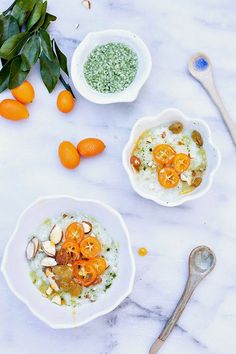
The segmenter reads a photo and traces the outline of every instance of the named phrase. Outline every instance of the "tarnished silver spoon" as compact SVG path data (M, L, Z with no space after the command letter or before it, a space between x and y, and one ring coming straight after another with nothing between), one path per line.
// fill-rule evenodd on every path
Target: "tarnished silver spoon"
M152 345L150 349L149 354L156 354L162 346L169 335L172 331L176 323L180 317L188 302L193 292L202 279L204 279L212 270L215 266L216 262L216 257L212 250L206 246L200 246L194 249L193 249L189 257L189 274L185 289L181 298L171 317L170 318L159 336Z
M223 103L223 102L219 94L214 81L212 65L209 58L205 54L201 53L196 53L190 60L188 64L188 68L191 75L200 82L205 89L208 93L212 100L219 110L224 121L232 137L234 144L236 144L236 124L231 118Z

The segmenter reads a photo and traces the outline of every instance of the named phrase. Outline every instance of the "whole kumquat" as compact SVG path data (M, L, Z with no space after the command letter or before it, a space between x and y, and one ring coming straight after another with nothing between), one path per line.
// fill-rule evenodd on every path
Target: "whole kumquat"
M91 157L100 154L105 148L106 147L104 143L100 139L94 138L87 138L80 141L77 146L77 150L78 150L81 156L86 157Z
M5 118L11 120L15 120L15 121L28 118L29 117L29 113L27 108L21 103L16 100L12 99L4 99L0 104L0 115Z
M23 104L27 104L31 103L34 99L35 95L35 92L33 87L28 81L24 81L21 85L11 90L11 92L15 99Z
M59 146L58 151L59 158L63 166L69 169L73 169L77 167L80 163L80 156L76 148L71 142L67 141L63 141Z
M60 92L57 98L57 106L59 110L63 113L69 113L74 107L74 100L73 96L70 91L66 90L64 90Z

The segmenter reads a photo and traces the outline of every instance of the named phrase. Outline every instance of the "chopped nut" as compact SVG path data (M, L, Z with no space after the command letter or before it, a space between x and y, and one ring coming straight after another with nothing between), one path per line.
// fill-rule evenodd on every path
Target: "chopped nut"
M54 243L53 242L48 240L49 241L43 241L42 244L42 248L43 250L47 255L52 257L55 256L56 252L56 248Z
M180 122L178 121L173 123L169 126L169 130L174 134L178 134L182 132L183 128L183 124Z
M151 160L148 164L149 167L152 167L154 164L153 160L152 162Z
M63 235L63 231L62 230L58 225L54 225L50 232L49 238L55 245L59 243L62 239Z
M130 162L130 163L135 173L136 172L139 170L139 169L141 165L141 162L139 158L133 155L132 157L131 155Z
M51 301L56 304L59 305L61 305L62 301L61 302L61 297L59 295L55 295L55 297L54 295Z
M83 0L82 3L83 6L88 9L91 9L91 1L89 0Z
M149 136L146 140L147 143L152 143L152 138L150 137Z
M83 229L84 227L84 232L85 234L89 234L92 230L92 224L90 222L86 221L82 221Z
M52 273L52 268L51 267L47 267L45 270L45 275L48 277L53 277L54 275L53 271Z
M201 135L198 131L194 130L191 135L192 138L195 143L199 146L203 146L203 140Z
M42 266L47 267L52 267L56 265L57 265L57 263L55 259L50 257L46 257L42 259L41 264Z
M166 131L162 132L161 137L164 139L166 136L166 132L164 132Z
M48 295L51 295L53 293L53 289L49 286L46 291L47 296Z

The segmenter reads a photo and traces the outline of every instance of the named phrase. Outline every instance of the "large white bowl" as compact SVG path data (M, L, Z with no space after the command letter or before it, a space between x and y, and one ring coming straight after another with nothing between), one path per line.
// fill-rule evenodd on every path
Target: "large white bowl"
M171 207L180 205L186 201L195 199L205 194L210 188L212 184L214 176L220 164L221 158L219 151L213 143L210 129L206 123L202 120L190 119L180 111L174 108L163 110L159 115L139 119L134 126L130 134L129 140L123 151L123 165L129 177L132 186L135 191L144 198L152 200L161 205ZM140 188L135 179L134 173L130 165L130 157L136 142L142 133L146 130L159 125L167 125L176 120L182 122L184 126L187 130L198 130L202 135L204 142L204 147L207 157L207 168L204 174L202 184L192 192L188 194L179 196L176 200L172 201L162 199L156 195L155 195L150 192Z
M123 30L114 29L112 30L108 30L96 32L89 32L76 49L73 55L71 65L71 76L75 87L80 94L87 99L95 103L101 104L105 104L121 102L130 102L136 99L140 90L150 74L152 63L150 52L145 44L136 34ZM90 87L86 81L84 76L83 69L85 63L92 50L97 46L106 44L112 42L120 42L126 44L135 51L138 57L138 70L135 78L131 85L121 92L105 94L97 92Z
M70 328L80 326L94 319L111 311L121 303L131 292L133 287L135 271L135 267L127 228L122 218L119 213L110 207L98 201L84 199L80 199L68 196L53 196L51 197L44 197L37 200L26 209L21 215L18 221L15 229L6 247L2 263L2 271L10 288L16 296L22 300L29 308L33 314L53 328ZM39 291L33 284L29 274L29 267L25 257L25 250L28 238L45 218L56 216L65 212L82 212L86 214L93 215L107 230L113 239L119 243L119 250L118 273L111 287L94 303L89 303L77 308L75 313L70 306L58 306L50 302L47 298L43 297Z

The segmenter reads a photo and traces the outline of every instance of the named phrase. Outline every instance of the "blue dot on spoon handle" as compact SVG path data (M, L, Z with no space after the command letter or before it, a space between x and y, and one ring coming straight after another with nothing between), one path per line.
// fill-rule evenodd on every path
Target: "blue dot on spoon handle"
M199 71L203 71L207 69L209 65L206 59L202 57L200 57L196 59L194 63L195 64L195 68Z

